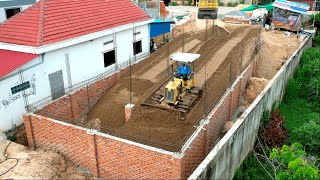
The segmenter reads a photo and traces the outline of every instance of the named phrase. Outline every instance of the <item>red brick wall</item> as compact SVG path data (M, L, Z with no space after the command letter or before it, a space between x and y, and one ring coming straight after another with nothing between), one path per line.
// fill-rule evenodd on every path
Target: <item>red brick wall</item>
M214 110L212 111L214 111L211 117L210 121L205 127L207 133L206 134L206 154L212 149L215 144L215 143L219 136L221 131L222 131L225 124L230 118L229 110L231 94L228 94L221 102L220 106Z
M96 167L94 167L95 162L94 153L90 147L94 145L93 140L93 135L88 134L84 129L76 128L70 124L69 126L52 121L45 117L38 115L25 115L24 118L25 124L31 124L31 126L26 126L26 131L31 133L32 131L33 135L32 137L27 132L28 142L35 142L29 145L33 148L41 148L48 147L53 149L61 153L73 162L81 166L88 168L92 173L96 172Z
M39 115L25 115L24 118L29 145L35 148L49 148L60 152L73 162L88 169L96 177L102 177L108 179L155 179L181 179L182 175L182 164L180 158L150 150L104 136L99 133L94 133L88 132L83 128L77 127L77 126L64 124Z
M45 116L53 119L57 119L64 122L72 123L72 120L81 118L88 113L91 109L117 82L121 78L125 76L128 72L128 68L121 70L121 71L89 85L88 87L84 87L78 90L71 94L62 97L47 105L34 113ZM89 96L89 101L87 100Z
M109 179L156 179L181 179L181 163L179 159L174 157L170 155L163 154L140 147L112 139L102 136L97 136L96 140L97 144L98 161L100 169L99 173L101 177Z
M240 81L236 84L232 90L232 92L230 104L230 115L232 115L235 111L239 105L240 101L240 98L242 94L241 88L241 84L245 82L242 82L242 79L240 79Z
M182 160L182 179L187 179L202 161L205 157L205 148L206 142L205 144L206 138L205 140L206 132L202 130L201 131L199 135L196 138L186 150L184 153L184 156Z

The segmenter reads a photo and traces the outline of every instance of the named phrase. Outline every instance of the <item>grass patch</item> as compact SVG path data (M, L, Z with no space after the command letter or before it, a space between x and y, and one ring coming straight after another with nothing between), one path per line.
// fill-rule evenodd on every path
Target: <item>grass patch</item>
M311 103L304 99L296 98L298 99L290 99L290 101L284 101L280 104L279 109L281 114L285 116L285 122L284 127L290 132L292 132L296 127L300 127L301 126L306 122L313 120L319 123L320 123L320 114L319 112L315 112L312 110L314 106Z

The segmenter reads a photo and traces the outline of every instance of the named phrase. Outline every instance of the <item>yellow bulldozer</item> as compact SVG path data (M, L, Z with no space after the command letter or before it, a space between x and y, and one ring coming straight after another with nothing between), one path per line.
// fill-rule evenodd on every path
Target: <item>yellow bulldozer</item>
M198 19L217 19L218 11L218 0L198 0Z
M200 56L199 54L183 53L178 52L170 56L170 60L175 61L177 69L172 74L172 79L162 88L154 93L152 100L159 104L167 106L171 106L183 112L187 112L202 92L200 88L195 86L195 70L194 61L198 59ZM172 69L173 71L173 64Z

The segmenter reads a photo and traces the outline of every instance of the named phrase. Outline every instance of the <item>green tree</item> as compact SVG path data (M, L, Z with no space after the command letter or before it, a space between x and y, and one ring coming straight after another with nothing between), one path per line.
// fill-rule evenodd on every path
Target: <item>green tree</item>
M290 146L284 145L281 149L279 148L273 148L271 154L270 153L270 158L275 164L279 170L276 171L276 179L282 180L293 179L291 180L310 179L319 179L320 177L318 168L313 161L309 160L308 161L306 157L306 153L303 149L303 146L299 143L295 143Z

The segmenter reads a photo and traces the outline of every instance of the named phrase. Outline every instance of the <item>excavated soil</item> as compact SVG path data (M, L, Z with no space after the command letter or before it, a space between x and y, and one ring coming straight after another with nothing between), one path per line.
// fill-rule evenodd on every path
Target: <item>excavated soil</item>
M253 77L252 79L251 77L248 83L248 86L245 91L245 96L246 104L247 108L256 98L262 91L267 85L269 81L269 80L263 78L259 78Z
M283 31L267 31L263 30L261 34L263 41L264 39L263 44L261 50L259 54L261 61L259 61L259 65L257 71L257 77L261 78L270 79L274 76L289 57L299 46L300 42L296 35L292 34L289 37L285 35Z
M0 173L3 174L0 179L93 179L89 172L83 169L77 168L74 165L67 161L65 159L61 154L54 152L50 150L40 149L33 151L28 150L25 146L12 142L8 147L10 141L4 141L0 143ZM9 158L16 158L12 159L5 160L5 155ZM7 150L6 149L7 145L8 146ZM4 172L9 171L6 173Z
M193 131L194 127L204 114L212 107L228 86L236 77L244 66L243 59L242 49L247 46L245 43L257 38L258 30L257 26L251 26L239 27L230 34L222 28L216 26L208 30L206 34L204 30L200 31L192 31L178 37L158 50L145 60L138 64L134 65L132 73L132 88L133 102L136 106L129 122L125 123L124 116L124 107L129 101L129 78L125 77L121 80L99 101L88 115L88 119L93 119L97 118L101 120L101 131L157 147L174 151L179 150L180 146L189 136ZM168 55L181 50L183 39L185 43L184 48L185 52L198 53L202 56L196 63L195 68L197 72L196 80L198 81L198 85L204 90L204 95L186 116L175 111L143 106L140 105L141 101L148 96L154 91L155 87L164 82L168 77ZM252 43L248 43L249 49L253 47ZM184 116L184 120L180 120L180 116ZM208 41L204 41L207 36Z

